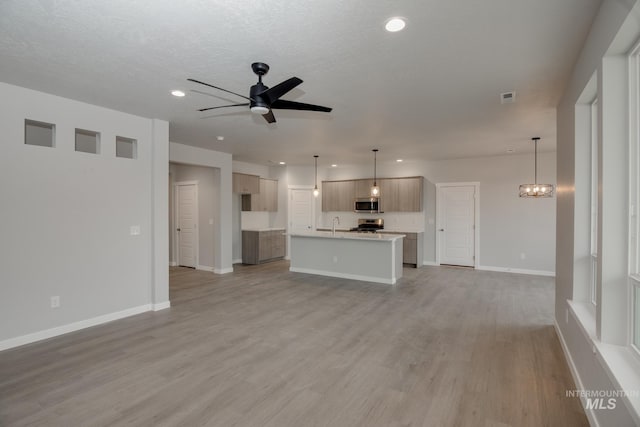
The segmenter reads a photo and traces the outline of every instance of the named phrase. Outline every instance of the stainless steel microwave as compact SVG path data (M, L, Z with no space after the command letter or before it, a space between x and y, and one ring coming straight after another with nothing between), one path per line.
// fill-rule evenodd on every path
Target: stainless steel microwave
M354 204L354 212L367 213L380 213L380 203L379 198L372 197L370 198L359 198L355 199Z

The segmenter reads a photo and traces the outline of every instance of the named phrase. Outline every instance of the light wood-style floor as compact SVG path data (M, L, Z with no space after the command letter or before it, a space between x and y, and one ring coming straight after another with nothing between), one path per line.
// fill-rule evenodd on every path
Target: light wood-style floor
M0 426L362 426L582 426L588 424L578 399L565 397L565 390L575 388L553 327L553 279L549 278L448 267L405 269L405 276L396 287L385 285L290 273L286 260L259 266L235 266L236 272L223 276L182 268L171 268L171 310L144 314L0 353Z

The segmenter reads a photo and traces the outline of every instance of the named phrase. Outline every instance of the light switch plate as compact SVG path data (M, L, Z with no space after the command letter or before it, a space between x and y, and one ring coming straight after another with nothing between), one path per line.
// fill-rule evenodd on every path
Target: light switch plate
M139 235L141 234L140 227L139 225L135 225L130 227L130 235Z

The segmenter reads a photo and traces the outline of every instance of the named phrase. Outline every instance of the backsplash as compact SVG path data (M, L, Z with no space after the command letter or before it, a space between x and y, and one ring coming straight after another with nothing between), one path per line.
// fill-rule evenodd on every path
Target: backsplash
M241 229L261 229L270 227L270 221L269 212L254 211L241 211Z
M357 227L358 219L365 218L383 218L385 222L384 224L385 230L395 231L416 232L421 232L425 230L425 216L424 212L402 212L388 213L372 214L349 212L322 212L317 222L317 228L331 228L334 217L340 217L340 224L335 227L341 229L347 229Z

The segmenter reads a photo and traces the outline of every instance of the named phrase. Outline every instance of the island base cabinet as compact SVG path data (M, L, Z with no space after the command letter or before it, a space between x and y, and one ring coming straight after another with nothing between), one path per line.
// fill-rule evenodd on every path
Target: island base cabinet
M284 233L284 229L279 230L256 231L246 230L242 230L242 260L243 264L257 264L281 259L285 256L286 250L286 239Z
M377 233L388 234L401 234L405 235L403 242L403 263L417 268L418 267L423 265L423 256L424 236L423 232L380 231Z

